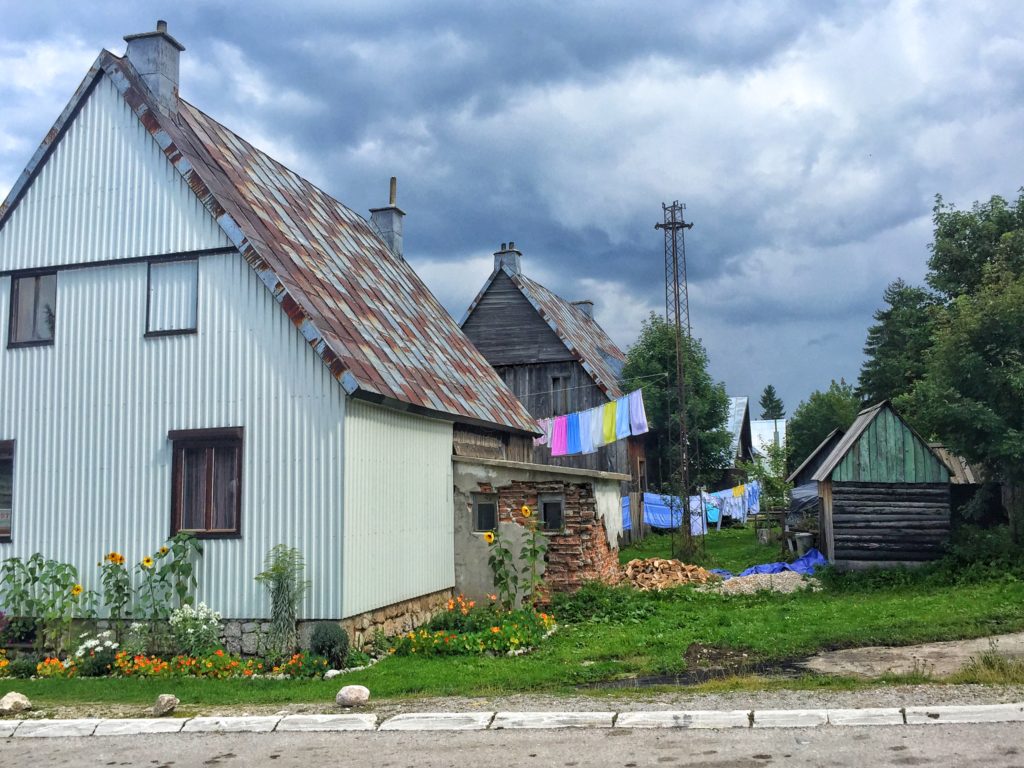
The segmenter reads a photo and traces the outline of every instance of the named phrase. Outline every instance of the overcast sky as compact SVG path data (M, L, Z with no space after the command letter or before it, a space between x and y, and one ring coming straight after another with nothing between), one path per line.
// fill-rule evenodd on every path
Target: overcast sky
M407 257L457 320L488 275L499 242L516 240L525 272L569 299L593 298L597 318L624 349L636 338L642 318L664 306L661 203L677 199L687 204L691 310L694 329L708 348L713 373L733 395L757 396L773 382L789 409L834 377L856 380L865 333L885 285L897 276L920 281L925 269L935 193L962 207L995 194L1012 196L1024 181L1024 4L1017 2L795 2L637 3L345 2L306 0L279 2L0 2L0 197L4 197L102 47L122 55L124 34L150 30L161 17L183 45L182 96L363 214L387 201L388 176L398 176Z

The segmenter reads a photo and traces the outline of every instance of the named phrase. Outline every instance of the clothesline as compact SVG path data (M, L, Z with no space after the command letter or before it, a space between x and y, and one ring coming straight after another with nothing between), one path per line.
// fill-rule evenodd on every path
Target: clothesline
M558 393L578 390L581 389L594 389L599 388L594 382L586 384L572 387L556 388L541 390L533 392L528 391L518 396L520 400L524 400L528 398L551 395ZM631 377L630 381L637 381L652 378L667 378L668 374L664 372L636 377ZM638 389L643 389L652 386L657 381L651 381L639 386Z
M593 408L537 421L542 435L534 440L534 446L548 445L552 456L561 456L593 453L599 448L630 436L644 434L649 430L643 400L642 389L637 389L624 396Z
M702 492L698 495L688 497L691 534L703 535L707 532L708 524L718 524L719 529L724 516L745 523L749 514L758 514L760 510L760 482L751 482L712 493ZM643 522L653 527L667 529L679 528L682 521L682 504L679 497L654 493L643 493ZM622 497L623 526L626 531L631 528L629 497Z

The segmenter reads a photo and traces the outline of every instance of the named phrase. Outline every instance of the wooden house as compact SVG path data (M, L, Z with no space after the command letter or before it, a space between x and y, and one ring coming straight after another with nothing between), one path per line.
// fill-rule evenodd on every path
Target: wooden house
M847 568L881 567L925 561L941 556L950 528L950 471L925 441L896 412L887 400L862 411L813 475L821 498L820 538L829 561Z
M494 269L462 318L462 330L536 419L586 410L623 396L619 382L625 359L623 353L594 318L592 300L568 301L523 274L521 264L522 254L511 241L494 254ZM533 462L627 474L633 479L625 491L646 491L646 464L642 435L604 446L592 454L552 457L547 446L534 449Z
M813 477L841 440L845 433L841 428L835 428L822 441L786 479L795 488L817 483Z

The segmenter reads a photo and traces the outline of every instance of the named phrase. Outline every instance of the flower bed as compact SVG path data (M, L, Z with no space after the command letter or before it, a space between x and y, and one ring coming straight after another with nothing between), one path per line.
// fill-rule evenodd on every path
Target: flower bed
M460 596L449 602L447 610L437 615L424 627L396 637L392 642L391 653L401 656L415 654L430 656L445 655L499 654L515 653L538 645L556 624L553 616L529 608L507 611L496 605L496 596L491 596L489 604L481 606Z

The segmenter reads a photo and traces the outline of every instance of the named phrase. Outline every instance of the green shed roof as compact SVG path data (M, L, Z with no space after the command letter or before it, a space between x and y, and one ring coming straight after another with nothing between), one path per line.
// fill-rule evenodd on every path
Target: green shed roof
M813 477L817 481L900 483L949 483L949 469L935 454L924 439L906 423L886 400L862 411L846 433Z

